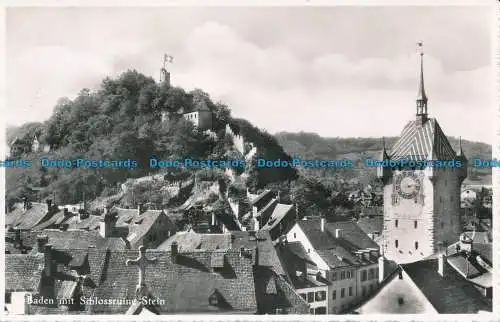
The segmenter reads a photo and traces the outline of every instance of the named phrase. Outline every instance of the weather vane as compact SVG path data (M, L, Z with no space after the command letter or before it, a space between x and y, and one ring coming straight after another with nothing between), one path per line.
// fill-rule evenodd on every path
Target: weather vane
M419 42L417 43L418 47L418 51L421 56L423 56L424 55L423 50L423 42Z

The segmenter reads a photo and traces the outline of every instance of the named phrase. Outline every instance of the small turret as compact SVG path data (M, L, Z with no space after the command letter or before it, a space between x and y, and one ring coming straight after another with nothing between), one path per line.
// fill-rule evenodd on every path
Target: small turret
M383 149L381 153L381 157L379 161L381 161L383 165L377 167L377 177L385 184L387 183L389 179L392 175L392 169L389 165L390 157L387 152L385 144L385 138L382 138L382 141Z
M459 146L457 154L457 160L461 162L461 167L457 169L458 171L458 177L461 183L467 177L468 171L468 161L463 151L461 141L461 136L459 139Z

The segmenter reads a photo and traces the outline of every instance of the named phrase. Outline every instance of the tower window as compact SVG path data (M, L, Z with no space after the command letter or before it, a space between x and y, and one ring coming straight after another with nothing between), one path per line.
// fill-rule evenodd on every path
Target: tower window
M398 221L396 218L395 223L395 227L398 227Z
M415 250L419 249L418 248L418 243L416 240L415 245Z
M418 223L415 219L414 224L414 228L417 228L418 224Z
M395 247L398 248L398 240L395 240Z

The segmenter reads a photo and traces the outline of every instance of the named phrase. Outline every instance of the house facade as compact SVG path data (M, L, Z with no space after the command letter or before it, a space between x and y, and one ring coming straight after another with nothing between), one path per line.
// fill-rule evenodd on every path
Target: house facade
M378 288L378 267L379 249L377 244L371 239L353 222L339 222L327 223L324 218L307 218L297 222L285 236L289 242L300 242L311 259L317 267L309 270L311 274L319 274L330 283L328 290L328 305L327 314L335 314L344 312L355 305Z

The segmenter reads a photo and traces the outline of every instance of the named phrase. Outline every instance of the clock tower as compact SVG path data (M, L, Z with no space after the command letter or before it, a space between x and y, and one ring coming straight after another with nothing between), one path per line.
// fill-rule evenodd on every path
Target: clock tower
M400 263L408 263L421 260L437 252L458 240L461 232L460 211L460 187L467 174L467 160L463 153L460 140L459 152L455 152L435 118L428 118L427 107L428 101L424 86L423 65L423 53L420 49L420 77L416 105L416 118L407 123L402 132L400 137L388 152L384 144L381 159L392 161L387 167L378 167L377 175L384 185L384 224L381 248L385 257ZM423 48L420 42L419 49Z

